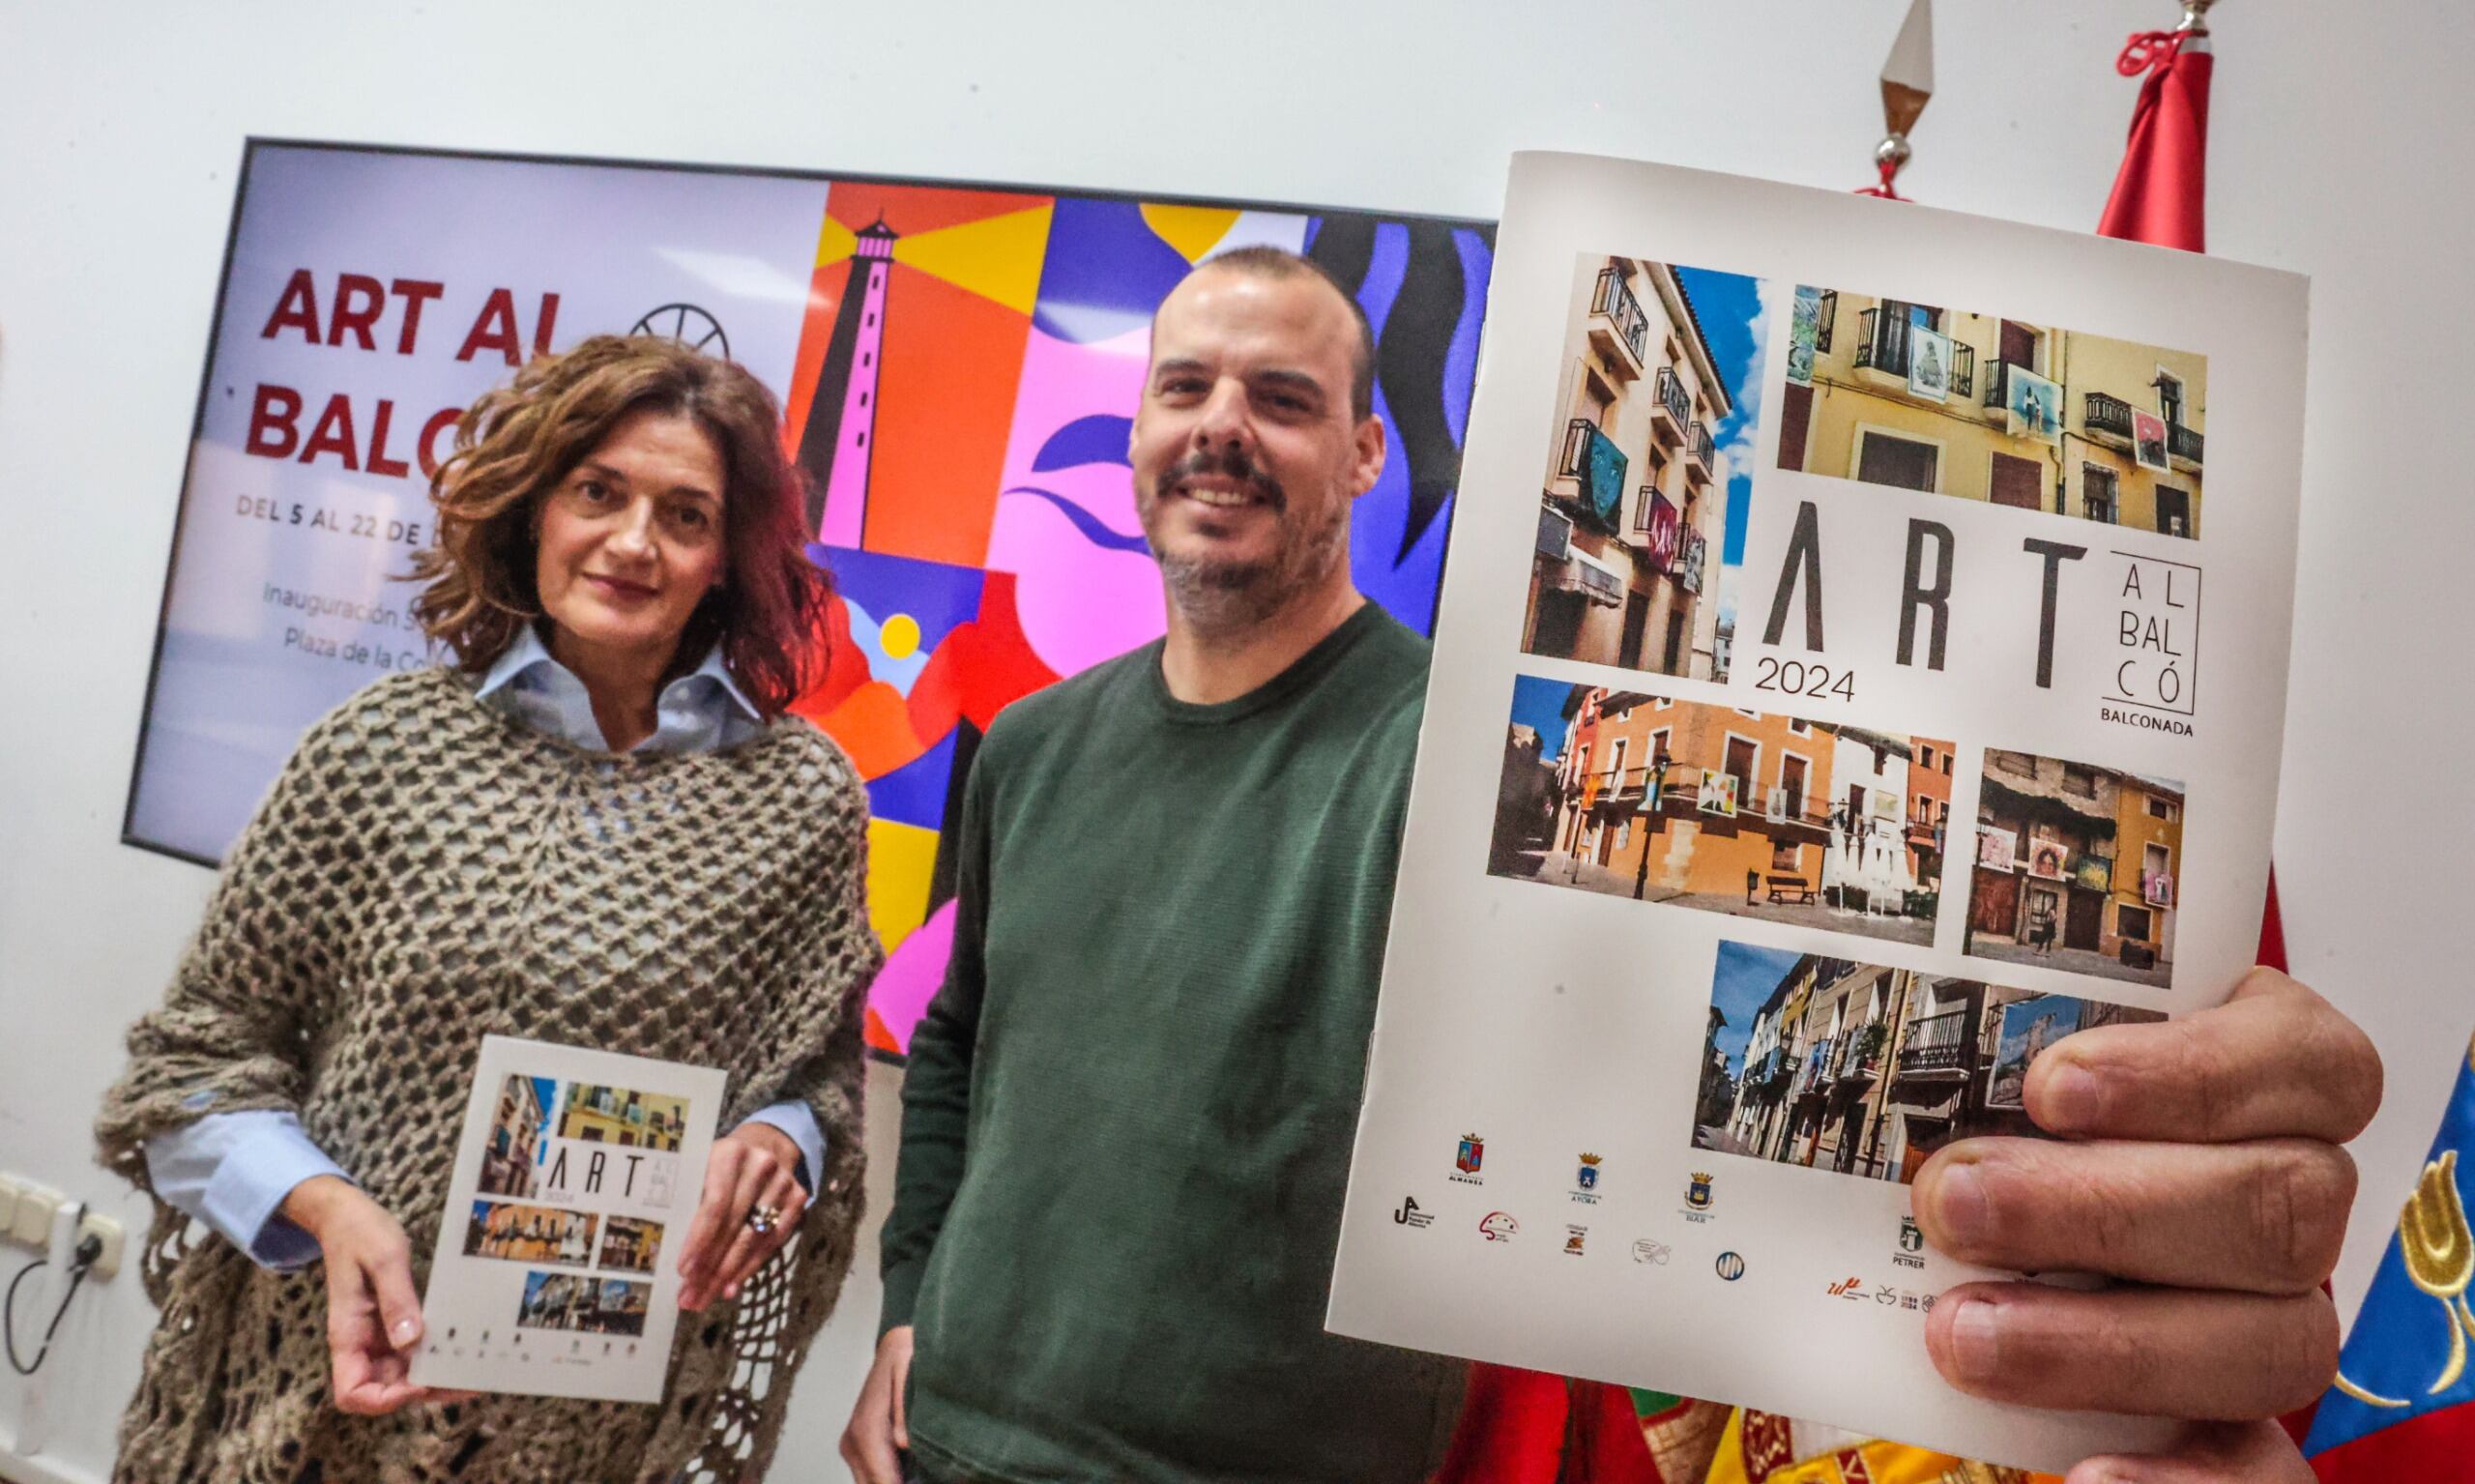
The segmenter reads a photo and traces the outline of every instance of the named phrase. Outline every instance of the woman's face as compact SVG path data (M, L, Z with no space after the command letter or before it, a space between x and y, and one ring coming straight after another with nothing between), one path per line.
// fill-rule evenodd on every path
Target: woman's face
M537 583L542 610L555 627L553 651L666 667L696 606L722 575L725 474L721 453L695 421L650 408L627 416L559 482L544 502L538 539Z

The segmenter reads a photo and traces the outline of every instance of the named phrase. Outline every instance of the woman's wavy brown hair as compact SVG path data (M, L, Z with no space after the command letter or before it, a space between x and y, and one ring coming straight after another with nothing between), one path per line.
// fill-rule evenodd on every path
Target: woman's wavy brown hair
M461 671L484 673L541 611L536 581L539 516L545 497L628 415L650 408L691 419L707 433L724 464L724 573L684 628L674 668L684 670L719 642L726 666L744 694L769 720L781 714L823 669L830 579L804 556L805 479L784 451L779 408L764 385L742 367L653 336L597 335L565 352L534 359L507 387L481 395L457 423L454 450L431 480L437 543L418 554L409 579L426 584L411 610L429 637L453 649Z

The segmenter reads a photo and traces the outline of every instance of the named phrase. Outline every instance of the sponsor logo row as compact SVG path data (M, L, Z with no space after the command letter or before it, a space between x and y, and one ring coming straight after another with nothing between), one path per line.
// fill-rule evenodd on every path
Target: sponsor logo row
M1716 1204L1715 1175L1695 1171L1685 1183L1683 1217L1690 1222L1706 1224ZM1451 1181L1483 1186L1484 1140L1477 1134L1467 1134L1459 1141ZM1599 1153L1579 1152L1571 1199L1575 1204L1597 1205L1605 1160ZM1912 1217L1902 1215L1897 1253L1890 1259L1895 1266L1915 1270L1925 1267L1924 1237ZM1494 1211L1480 1225L1489 1240L1502 1240L1511 1234L1488 1223L1513 1222L1507 1213ZM1395 1215L1402 1224L1423 1228L1433 1217L1419 1212L1413 1217L1406 1211ZM1578 1256L1583 1250L1582 1238L1576 1234L1565 1250ZM1405 1201L1405 1208L1413 1208L1414 1202Z
M1489 1211L1476 1225L1483 1241L1507 1244L1520 1237L1523 1228L1517 1217L1503 1210ZM1664 1266L1670 1265L1674 1254L1672 1245L1646 1236L1631 1242L1631 1258L1637 1264ZM1394 1223L1420 1231L1434 1224L1435 1215L1421 1208L1413 1196L1407 1196L1393 1213ZM1562 1252L1567 1256L1582 1257L1588 1255L1589 1229L1587 1225L1565 1224ZM1743 1276L1746 1265L1740 1255L1732 1251L1721 1254L1714 1266L1719 1276L1732 1283Z

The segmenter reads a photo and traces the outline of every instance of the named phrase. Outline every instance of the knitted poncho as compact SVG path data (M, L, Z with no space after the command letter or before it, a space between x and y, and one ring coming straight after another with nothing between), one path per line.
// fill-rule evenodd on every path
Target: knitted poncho
M778 1439L794 1371L839 1293L862 1202L862 996L881 960L863 907L866 799L853 769L822 732L792 718L729 751L644 758L587 755L488 709L451 672L430 669L377 682L310 730L236 847L163 1004L130 1033L131 1066L108 1094L98 1129L105 1165L145 1186L144 1139L214 1112L282 1108L406 1229L424 1286L480 1038L492 1033L721 1067L730 1075L721 1127L792 1096L810 1105L828 1141L824 1183L791 1243L730 1301L682 1319L665 1402L657 1406L496 1397L366 1419L331 1406L323 1266L274 1274L159 1201L142 1271L162 1315L122 1432L119 1481L462 1481L484 1483L757 1478Z

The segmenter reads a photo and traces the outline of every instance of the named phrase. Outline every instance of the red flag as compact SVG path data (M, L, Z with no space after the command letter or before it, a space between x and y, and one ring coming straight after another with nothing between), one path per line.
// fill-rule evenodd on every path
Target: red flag
M2131 37L2116 64L2124 76L2148 73L2133 116L2125 157L2098 230L2103 235L2204 252L2205 167L2208 105L2214 59L2204 31L2144 32Z

